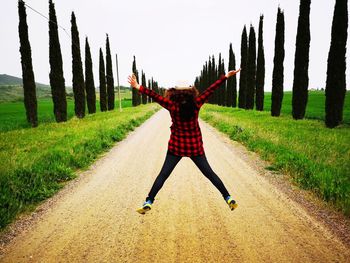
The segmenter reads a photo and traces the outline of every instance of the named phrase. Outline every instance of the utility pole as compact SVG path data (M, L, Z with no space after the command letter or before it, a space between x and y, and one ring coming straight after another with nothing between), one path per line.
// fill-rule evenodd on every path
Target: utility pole
M118 64L118 58L116 53L116 62L117 78L118 91L119 105L119 110L121 113L122 109L121 102L120 90L119 79Z

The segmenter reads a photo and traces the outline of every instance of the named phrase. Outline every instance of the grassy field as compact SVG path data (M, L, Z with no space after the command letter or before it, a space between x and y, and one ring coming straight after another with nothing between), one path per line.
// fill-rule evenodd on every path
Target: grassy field
M343 125L333 129L326 128L323 121L315 120L293 120L290 114L283 114L279 117L271 117L269 112L260 112L253 110L244 110L224 107L213 105L205 104L200 113L201 118L221 131L229 135L232 140L238 141L244 145L250 150L257 152L262 158L271 162L272 164L268 169L280 171L289 174L298 185L306 189L310 189L323 199L332 203L346 215L350 215L350 125Z
M27 128L13 124L7 115L8 123L0 134L0 157L2 161L0 168L0 229L5 227L18 213L32 208L39 202L52 195L60 189L65 182L75 177L76 171L87 167L103 152L110 148L114 143L123 139L129 132L142 123L161 108L154 104L142 105L135 107L124 107L122 113L117 109L113 111L104 112L88 115L82 120L72 116L72 106L70 102L70 120L64 123L55 123L52 118L49 101L40 101L41 109L41 121L47 116L46 123L42 121L37 128ZM12 122L18 121L23 122L21 114L16 111L16 107L21 107L13 102L13 111ZM1 105L3 111L10 107ZM131 103L128 99L124 103Z
M31 126L27 123L26 119L24 103L20 101L18 102L8 102L0 103L0 132L8 131L23 128L28 128ZM53 104L51 98L47 98L43 99L38 99L38 119L39 125L46 123L55 122L53 111ZM131 95L131 91L121 92L122 104L122 108L132 106ZM73 99L68 97L67 100L67 110L68 120L74 116L74 103ZM99 112L100 108L99 101L97 101L96 106L96 111ZM115 105L116 109L119 109L119 101L116 101ZM118 96L116 93L116 97ZM86 111L87 114L87 108Z
M309 95L308 100L306 111L305 118L309 119L313 119L324 120L325 118L325 91L309 91ZM288 91L284 93L283 102L282 104L281 113L292 115L292 91ZM345 99L345 104L343 110L343 122L349 124L350 124L350 91L347 92ZM271 107L271 92L266 92L264 98L264 111L270 111Z
M18 212L26 210L56 192L64 182L74 177L77 170L87 167L104 151L117 141L123 139L128 132L152 115L160 106L144 105L135 108L131 108L131 91L122 91L122 102L123 112L118 112L119 105L117 101L115 111L101 113L97 101L97 113L90 115L81 120L74 117L74 104L72 98L68 99L68 122L59 124L54 121L52 98L38 99L39 127L32 129L26 122L23 102L12 102L0 103L0 157L2 161L0 168L0 229L12 220ZM350 134L350 98L347 93L344 110L344 125L334 129L327 129L324 125L324 92L310 92L306 116L311 119L295 121L291 118L291 92L286 92L284 96L281 118L272 118L269 113L271 94L265 93L265 112L249 111L223 107L207 104L202 108L200 117L229 135L233 140L237 140L274 164L268 169L276 169L290 174L299 185L312 190L325 200L333 203L345 213L350 214L350 148L349 144Z

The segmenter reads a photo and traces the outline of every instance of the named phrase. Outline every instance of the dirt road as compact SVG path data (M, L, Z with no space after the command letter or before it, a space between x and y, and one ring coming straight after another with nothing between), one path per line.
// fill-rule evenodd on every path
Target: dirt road
M39 218L27 229L14 238L0 258L0 262L345 262L349 262L350 254L346 247L320 223L311 217L299 206L272 185L237 154L233 144L223 140L222 136L209 126L200 121L206 155L213 169L220 177L239 205L237 210L231 211L215 188L200 172L190 158L182 158L157 197L152 210L145 217L135 212L144 200L164 161L170 130L170 116L164 108L149 119L92 166L78 181L71 184L45 205Z

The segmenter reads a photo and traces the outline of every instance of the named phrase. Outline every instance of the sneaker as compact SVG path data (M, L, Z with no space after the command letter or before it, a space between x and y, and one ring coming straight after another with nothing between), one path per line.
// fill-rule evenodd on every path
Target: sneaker
M149 201L144 202L142 207L136 210L137 212L141 214L145 214L147 211L151 210L152 204L152 202L148 200Z
M238 206L238 205L234 199L233 200L231 196L229 196L225 199L231 210L233 210L237 208Z

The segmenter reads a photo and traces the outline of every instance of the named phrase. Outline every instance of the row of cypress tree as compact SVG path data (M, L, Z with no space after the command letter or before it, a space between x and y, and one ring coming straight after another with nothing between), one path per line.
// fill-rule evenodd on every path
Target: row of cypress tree
M347 0L336 0L333 18L331 45L328 58L326 89L326 115L325 122L328 127L334 127L340 124L343 118L343 109L346 90L345 74L346 64L345 60L348 20L348 11ZM238 97L238 107L246 109L253 109L255 105L256 110L263 110L264 92L265 65L263 41L263 16L260 15L257 59L256 55L256 40L254 27L251 25L248 39L246 27L243 28L241 43L241 68ZM310 26L309 20L311 0L301 0L296 41L295 61L293 87L292 112L294 119L304 119L308 96L308 66L309 62ZM87 37L85 44L85 83L84 78L80 53L79 34L74 13L73 11L71 20L73 77L73 88L75 104L75 115L82 119L85 115L85 90L89 113L95 113L96 98L92 70L92 63L90 50ZM67 106L62 64L62 58L58 36L57 21L54 4L49 0L50 14L49 26L50 46L50 81L56 122L67 121ZM34 127L38 125L34 75L32 67L31 54L26 17L25 4L23 0L18 0L20 46L24 93L24 100L28 122ZM284 70L283 65L285 52L284 47L284 15L279 6L277 15L272 86L272 93L271 116L280 116L283 97ZM100 107L102 111L114 109L114 82L108 34L106 44L106 73L104 66L102 49L100 49ZM204 65L200 77L196 77L195 84L201 91L221 75L225 73L224 62L220 55L216 66L214 55ZM236 107L237 96L236 77L232 77L220 90L215 91L209 102L225 106ZM148 103L148 98L132 89L132 106ZM235 68L235 57L230 43L228 71ZM159 94L164 94L165 89L159 89L156 81L152 79L148 83L149 88L156 90ZM135 57L134 58L132 70L139 81ZM142 85L146 85L146 78L142 71Z
M221 57L221 52L219 55L218 62L216 62L214 55L210 56L203 66L200 76L196 77L194 84L197 89L202 92L209 86L213 83L223 74L225 74L225 68L224 61ZM236 77L234 76L225 83L221 84L223 86L218 89L214 91L213 95L209 99L209 103L225 106L235 107L237 93L236 88ZM228 70L233 70L235 67L235 55L232 49L232 44L230 44L229 51L229 57Z
M343 118L343 109L346 91L345 75L346 65L345 59L348 21L348 11L347 0L336 0L333 18L331 44L328 58L325 109L326 115L325 120L326 126L331 128L335 127L341 123ZM264 104L265 62L263 40L263 16L261 14L259 24L258 45L257 58L256 55L256 40L254 27L251 24L248 39L246 27L243 28L241 39L241 68L239 84L238 101L238 107L245 109L253 109L255 104L256 110L262 111L264 108ZM308 74L310 39L310 8L311 0L301 0L300 2L294 67L294 73L292 99L292 115L294 119L304 119L308 98L308 83L309 79ZM278 6L276 25L274 57L273 76L272 80L271 113L272 116L280 116L283 98L284 68L284 62L285 52L284 48L285 36L285 27L284 12ZM201 91L215 81L223 71L221 69L221 53L219 56L219 64L216 68L214 57L204 64L200 77L196 77L195 84ZM227 102L223 102L219 95L214 96L209 102L225 106L236 107L237 92L236 87L236 78L227 80L227 88L219 88L215 93L225 94ZM230 44L230 59L228 71L233 69L231 60L234 55L232 51L232 45ZM233 103L230 102L233 97Z
M75 115L82 119L85 115L85 109L87 104L88 114L96 113L96 93L93 72L93 67L90 48L88 38L85 39L85 81L81 56L80 47L79 33L74 12L72 12L71 19L71 37L72 59L73 86ZM53 104L55 118L57 122L62 122L67 121L67 105L65 85L65 81L63 73L63 66L62 57L59 39L57 18L54 3L49 0L49 44L50 82ZM26 18L26 3L22 0L18 0L19 24L20 51L21 55L22 72L24 95L24 101L26 110L27 120L34 128L38 125L37 112L37 105L35 80L32 66L31 51L28 35L28 28ZM114 84L112 62L108 34L106 40L106 68L104 62L102 50L100 48L99 74L100 86L100 111L113 110L115 97L114 92Z
M348 21L348 0L336 0L334 9L332 25L330 49L328 54L326 86L325 91L325 123L327 127L332 128L338 126L343 120L343 111L346 92L346 49ZM309 79L308 74L310 37L310 23L309 21L311 0L301 0L300 5L296 42L295 61L293 88L292 113L294 119L300 119L304 118L308 99L308 84Z
M141 83L139 80L139 72L137 69L135 55L133 58L132 69L132 71L135 75L138 83L139 83L143 86L148 88L159 94L164 96L165 92L165 89L158 86L158 82L153 79L153 77L147 81L146 76L142 69L141 74ZM141 104L145 104L153 102L151 97L150 99L146 94L140 94L137 89L132 89L132 106L137 106Z
M263 16L261 16L259 26L258 53L258 58L256 58L256 39L254 27L250 25L249 40L248 40L246 27L243 28L241 46L241 67L238 97L237 99L237 82L236 76L234 76L228 80L226 85L222 84L224 87L217 89L209 100L210 103L231 107L237 107L237 101L238 99L238 108L253 109L255 102L257 110L263 110L264 89L265 73L265 63L263 41ZM202 91L216 80L220 75L225 74L224 63L223 59L221 59L221 54L219 54L219 58L218 65L215 65L215 57L213 56L205 63L201 72L200 76L195 79L195 86L199 88L200 92ZM230 44L229 51L229 56L228 71L236 69L235 55L232 49L232 44Z

